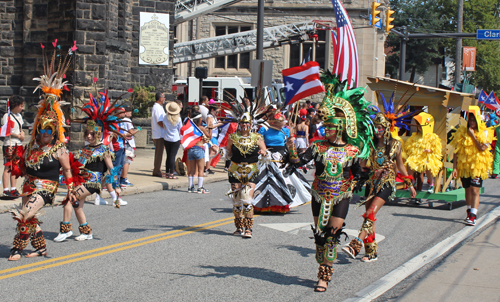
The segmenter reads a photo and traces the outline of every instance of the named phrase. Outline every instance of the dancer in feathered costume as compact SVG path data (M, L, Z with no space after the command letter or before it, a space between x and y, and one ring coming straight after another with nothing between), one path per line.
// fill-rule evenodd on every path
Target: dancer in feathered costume
M285 126L286 122L283 114L278 109L273 109L268 115L269 117L267 122L270 127L261 127L258 132L263 136L266 146L271 154L272 161L265 165L261 165L257 179L254 200L253 204L255 212L262 212L285 213L289 212L290 208L300 205L311 200L311 196L309 192L311 187L303 175L294 168L285 170L282 164L287 163L288 151L285 145L287 138L290 137L290 130Z
M454 168L452 174L454 178L460 177L466 193L467 214L466 223L472 226L476 223L479 200L480 190L483 180L488 178L488 174L492 168L493 156L490 151L492 142L494 139L494 128L486 128L485 123L481 121L481 112L479 106L469 106L468 114L467 125L460 126L454 134L450 144L455 148L453 160L453 164Z
M117 100L111 105L106 90L105 93L101 93L102 97L96 100L90 93L90 101L80 108L88 116L81 120L74 120L75 123L85 123L86 127L84 135L87 144L72 157L71 165L73 169L73 175L77 175L82 179L81 184L74 190L77 201L73 203L66 201L64 208L63 220L60 224L60 232L54 241L59 242L64 241L73 234L72 230L71 217L74 208L77 219L79 223L79 229L80 235L74 239L80 241L93 239L92 230L88 224L83 208L86 197L95 193L100 194L103 179L114 186L108 188L111 195L114 193L112 188L118 188L116 170L113 166L112 159L114 155L104 142L109 142L110 133L119 133L118 123L121 122L113 115L114 111L118 109ZM115 207L121 207L115 192L114 201ZM105 176L106 170L109 173Z
M26 177L22 187L23 191L22 208L11 211L15 219L18 223L17 228L18 232L15 237L9 260L15 261L21 258L23 249L27 247L30 240L35 251L26 255L26 257L34 257L47 255L46 243L40 225L37 212L46 204L53 204L59 184L59 172L62 166L63 174L67 181L68 192L67 199L74 200L73 190L75 186L72 175L69 158L69 153L65 145L66 140L64 128L65 122L64 114L61 110L61 105L68 104L60 100L63 89L67 89L63 80L70 64L72 55L76 48L75 44L62 61L62 55L56 55L57 45L57 40L53 44L54 50L50 64L44 53L44 75L34 79L40 82L35 91L41 89L43 93L38 106L38 112L33 125L32 139L27 146L23 157L24 162L19 163L25 166Z
M412 134L412 135L406 142L404 146L407 157L405 164L409 167L409 174L412 175L416 172L418 176L416 190L419 191L422 189L424 173L427 173L427 177L429 185L429 192L434 192L434 179L443 167L442 156L442 146L441 141L437 134L433 133L434 129L434 120L433 116L424 112L422 112L415 116L414 119L417 123L417 132ZM414 200L419 204L421 200Z
M255 187L255 181L259 172L259 168L257 164L259 160L259 156L266 156L267 150L262 135L251 131L252 127L264 122L260 117L263 117L267 109L265 103L264 98L260 98L253 103L249 103L236 101L236 104L226 101L230 108L224 111L231 117L221 119L227 122L238 122L238 128L236 132L230 135L228 141L226 158L231 158L231 164L228 171L229 180L231 187L231 191L227 194L231 199L233 203L233 212L235 216L234 222L237 229L232 233L237 236L242 236L245 238L251 238L253 230L253 198Z
M402 157L402 151L401 142L393 137L391 133L393 133L397 127L409 130L408 124L413 116L419 111L409 112L401 112L404 105L400 107L401 109L395 110L393 100L393 94L388 104L382 93L379 93L384 105L385 113L379 112L375 114L373 121L376 130L374 138L374 148L372 148L368 160L361 161L361 165L369 175L366 183L365 198L366 196L365 206L364 221L360 230L358 237L352 239L350 243L341 249L354 259L359 253L363 245L365 249L365 255L361 260L365 262L371 262L378 259L378 245L375 239L375 227L376 215L383 205L395 197L396 187L396 169L399 170L406 185L410 189L412 198L416 196L416 192L412 184L412 177L407 174ZM355 188L360 188L361 182L359 182Z
M495 142L492 145L493 150L492 152L494 155L493 163L493 167L492 171L491 178L496 179L498 174L500 173L500 144L499 144ZM496 127L494 126L496 126L500 124L500 109L497 109L495 112L490 114L490 118L486 124L487 127L491 127L495 127L495 129L494 133L496 138L500 138L500 127Z
M321 77L326 91L319 113L324 121L325 131L325 140L317 140L302 154L297 154L293 137L286 142L290 152L290 162L299 167L313 160L316 166L315 177L312 187L312 211L315 224L313 228L316 246L316 259L319 264L318 281L314 291L322 292L326 291L333 272L332 265L337 255L337 249L343 230L344 222L352 195L353 178L349 175L359 175L359 158L365 159L370 155L371 138L373 134L373 125L369 116L374 113L369 109L370 103L363 98L365 90L361 88L347 89L346 82L340 83L337 77L326 71Z

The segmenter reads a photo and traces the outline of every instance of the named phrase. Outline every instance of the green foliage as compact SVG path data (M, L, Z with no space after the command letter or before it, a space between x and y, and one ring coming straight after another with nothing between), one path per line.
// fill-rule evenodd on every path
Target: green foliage
M500 89L500 41L493 41L470 39L463 39L463 46L473 46L477 48L476 67L476 71L467 73L471 75L471 84L481 87L487 92ZM469 0L464 1L463 24L463 32L474 33L479 29L500 29L500 2L497 0ZM448 21L443 29L449 32L456 32L458 4L458 0L438 0L441 18ZM445 54L453 58L455 57L456 41L453 39L447 39L443 44L445 47Z
M130 100L134 108L138 110L138 112L133 114L134 117L140 117L145 118L149 117L149 112L150 114L149 108L153 106L155 102L155 86L143 86L136 84Z
M440 12L437 10L438 0L390 0L390 8L395 11L393 24L396 30L401 31L401 26L406 26L409 33L425 33L432 32L443 27L444 21L439 18ZM416 73L425 73L434 62L432 61L443 56L439 54L439 39L411 39L407 41L406 54L406 72L411 72L410 82L413 82ZM387 39L385 47L392 48L392 54L387 57L386 66L386 70L394 77L399 69L400 53L400 37L394 34L390 34Z

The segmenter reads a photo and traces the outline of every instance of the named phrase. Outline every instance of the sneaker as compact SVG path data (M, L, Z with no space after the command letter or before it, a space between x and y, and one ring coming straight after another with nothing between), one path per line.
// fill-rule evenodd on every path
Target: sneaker
M133 184L129 182L127 178L123 178L122 180L121 178L121 185L129 186L133 186Z
M108 203L107 201L102 198L98 193L95 199L95 203L93 204L98 205L107 205Z
M211 175L215 174L215 172L210 169L207 169L206 172L206 174Z
M192 187L188 187L188 193L196 193L197 192L195 188L194 187L193 185Z
M7 190L8 191L3 191L3 196L9 197L13 197L13 194L12 196L11 191Z
M421 198L415 198L414 200L417 205L419 205L423 203Z
M57 237L53 239L55 240L53 241L60 242L65 241L67 238L73 235L73 233L74 232L70 231L66 233L59 233Z
M207 194L211 192L203 187L201 187L197 189L197 193L200 194Z
M470 215L471 209L467 209L466 211L467 213L467 217L466 215L465 221L467 221L469 219Z
M467 219L466 220L466 224L470 226L475 226L476 222L477 215L476 217L476 215L471 213Z
M434 185L430 185L427 191L429 193L434 193L434 187L435 189Z
M79 236L75 237L75 240L80 241L89 240L93 239L93 235L91 234L80 234Z
M129 203L123 200L119 197L118 199L120 203L120 206L124 206L128 204Z
M11 190L10 192L11 196L16 197L20 196L20 192L16 189L15 190Z

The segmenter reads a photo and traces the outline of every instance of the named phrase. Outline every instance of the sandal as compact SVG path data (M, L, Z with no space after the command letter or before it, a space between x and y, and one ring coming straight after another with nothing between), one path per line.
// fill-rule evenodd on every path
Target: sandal
M21 259L22 255L22 250L17 249L13 248L11 249L11 253L8 259L10 261L17 261ZM13 256L19 256L18 258Z
M233 235L237 236L241 236L243 233L243 229L239 228L237 229L235 229L237 230L233 232Z
M25 257L30 258L42 256L47 256L47 249L45 248L41 248L43 249L40 249L26 255Z
M243 238L252 238L252 229L246 229L244 233L242 235Z
M314 291L317 292L326 292L328 288L327 287L318 285L319 284L319 280L314 287ZM328 287L328 283L330 282L326 282L326 283Z
M369 255L365 255L361 260L361 261L366 262L372 262L378 260L378 255L376 254L371 254Z

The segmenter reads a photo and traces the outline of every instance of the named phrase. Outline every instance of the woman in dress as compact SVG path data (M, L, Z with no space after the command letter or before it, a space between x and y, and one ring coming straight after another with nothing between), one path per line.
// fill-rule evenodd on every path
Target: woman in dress
M416 196L416 192L412 184L412 177L407 174L402 156L402 149L400 141L392 137L391 133L397 127L409 128L404 122L408 123L416 112L402 113L398 111L394 112L392 96L388 106L385 99L381 93L380 95L384 103L385 115L379 111L375 116L373 123L375 127L374 146L371 150L368 160L361 161L361 165L369 174L365 192L365 213L363 214L364 220L358 237L352 239L350 243L341 249L353 259L358 255L363 245L365 249L365 255L361 260L364 262L369 262L376 261L378 256L378 245L375 239L375 217L378 212L385 203L392 200L395 196L396 188L396 171L399 171L407 187L410 189L412 198Z
M319 264L318 281L314 289L317 293L326 291L333 272L332 265L337 255L337 246L340 242L344 224L352 194L353 179L349 178L350 172L354 175L359 174L359 165L358 158L365 159L369 154L373 129L369 116L372 112L369 108L369 103L363 97L365 89L359 88L347 89L346 82L340 83L338 79L328 72L324 72L322 78L326 91L319 113L324 121L325 133L325 140L316 140L304 153L299 155L295 147L293 137L288 140L287 145L290 149L290 162L299 167L314 159L316 169L314 181L312 185L312 211L314 222L313 230L316 244L316 260Z
M38 218L38 212L44 205L53 203L59 184L59 172L62 167L62 172L67 181L68 193L67 198L73 201L75 198L73 194L74 186L69 159L69 154L65 144L66 140L64 133L65 118L60 106L68 103L60 101L63 87L67 83L63 81L63 76L69 67L71 60L67 57L61 65L54 62L44 68L47 73L36 79L41 82L36 90L41 89L43 94L38 106L38 110L33 126L32 138L26 147L23 158L19 164L24 167L12 172L19 177L24 171L26 175L23 185L22 208L10 211L17 222L17 233L14 240L9 260L16 261L20 259L24 250L30 241L35 250L25 256L27 257L47 256L46 242L40 227L41 222ZM56 48L55 48L52 62L56 60ZM62 61L57 59L58 63Z

